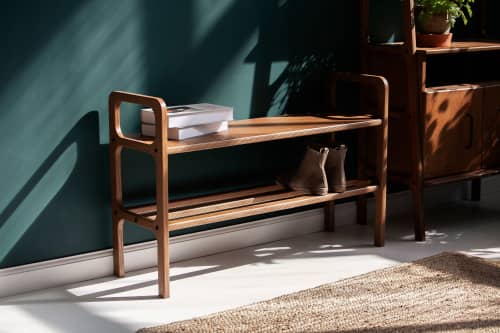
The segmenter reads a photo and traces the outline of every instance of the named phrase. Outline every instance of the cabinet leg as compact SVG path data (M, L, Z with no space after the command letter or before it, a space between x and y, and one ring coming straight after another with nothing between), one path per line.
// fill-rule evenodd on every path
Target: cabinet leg
M424 214L423 193L423 189L415 185L412 189L413 200L414 204L414 223L415 241L425 241L425 233Z
M324 230L328 232L334 232L335 228L335 212L334 201L330 201L325 204L324 211Z
M158 247L157 245L158 255L158 273L159 295L162 298L167 298L170 296L169 275L169 238L168 231L165 227L161 227L157 234L157 239Z
M357 223L361 225L366 225L367 223L367 197L363 195L362 196L358 196L356 200L357 216Z
M374 242L375 246L380 247L384 246L385 238L385 232L386 210L386 192L385 188L375 191L375 211L374 238Z
M476 178L471 180L471 201L480 201L481 199L481 178Z
M124 241L123 234L124 224L125 220L123 219L113 218L113 228L112 232L113 240L113 252L114 274L118 277L122 277L125 275L124 260Z

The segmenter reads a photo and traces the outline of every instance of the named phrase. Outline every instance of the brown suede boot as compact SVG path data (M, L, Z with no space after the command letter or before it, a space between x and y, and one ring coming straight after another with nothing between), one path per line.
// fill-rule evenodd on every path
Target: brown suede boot
M296 172L287 185L293 189L298 191L302 191L307 194L320 195L324 195L328 194L328 188L327 177L324 169L329 150L328 148L321 148L318 150L308 147L306 152Z
M330 148L329 151L325 166L327 177L328 184L330 192L339 192L337 193L345 192L346 188L346 179L344 167L344 163L347 150L346 146L342 144L338 146Z

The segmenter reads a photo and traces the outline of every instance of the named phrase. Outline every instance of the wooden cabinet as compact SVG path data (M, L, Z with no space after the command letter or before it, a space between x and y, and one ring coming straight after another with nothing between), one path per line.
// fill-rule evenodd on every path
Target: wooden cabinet
M424 179L430 179L477 170L481 167L482 125L481 119L482 99L482 89L475 87L464 87L446 86L448 87L426 89L423 93L423 110L424 122L422 143L423 150Z
M500 83L489 86L484 89L483 102L483 160L482 164L484 168L493 168L500 165Z
M361 71L384 76L389 81L390 97L389 117L388 178L393 181L400 181L408 185L413 192L416 240L425 240L425 230L423 212L423 187L464 180L473 180L473 198L479 198L481 177L500 173L500 42L486 41L454 41L450 47L432 48L417 48L413 0L403 0L401 20L404 38L402 42L379 44L369 43L369 0L361 0Z

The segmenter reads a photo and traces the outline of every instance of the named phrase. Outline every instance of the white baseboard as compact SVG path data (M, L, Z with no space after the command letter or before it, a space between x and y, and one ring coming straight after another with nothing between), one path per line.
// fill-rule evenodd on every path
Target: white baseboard
M196 233L174 237L170 240L170 256L171 262L176 262L236 249L270 242L316 232L323 230L323 210L319 208L300 212ZM112 250L109 249L90 253L8 268L0 269L0 297L4 297L36 290L54 287L113 275ZM156 240L137 244L125 246L125 261L126 271L133 271L156 266ZM426 189L424 197L426 208L452 201L463 199L467 189L468 183L458 183ZM388 217L406 213L412 209L412 197L409 190L388 195ZM351 224L356 222L356 208L354 202L335 205L336 225ZM500 190L500 177L484 178L482 192L483 196L496 195ZM368 200L369 217L373 214L373 200Z
M323 210L318 208L312 210L259 220L247 223L173 237L170 241L170 262L176 262L250 246L311 233L321 231L323 227ZM0 272L0 298L16 294L109 276L113 274L112 249L99 251L3 269ZM156 240L142 243L125 246L125 261L126 271L132 271L156 266ZM339 214L346 215L351 214L342 214L342 210L339 206ZM339 223L348 223L353 221L339 221Z

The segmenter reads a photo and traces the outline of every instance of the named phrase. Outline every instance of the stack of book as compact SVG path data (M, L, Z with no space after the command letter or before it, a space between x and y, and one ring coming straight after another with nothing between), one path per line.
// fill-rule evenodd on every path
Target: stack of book
M200 104L196 104L168 107L168 139L173 140L182 140L209 134L221 132L228 129L228 121L233 120L233 108L229 107L205 103ZM152 108L141 109L141 133L145 136L155 136L155 118Z

